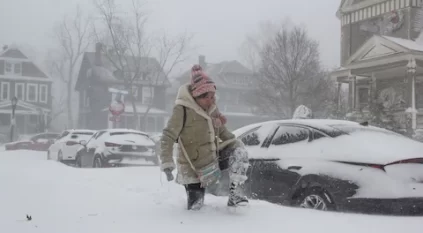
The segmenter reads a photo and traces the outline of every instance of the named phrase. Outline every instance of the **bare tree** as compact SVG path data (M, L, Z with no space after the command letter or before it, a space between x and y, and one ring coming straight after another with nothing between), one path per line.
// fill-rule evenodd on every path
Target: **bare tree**
M144 5L138 1L132 0L132 5L130 12L124 14L114 0L95 0L95 6L100 16L100 23L95 29L96 40L101 42L105 46L102 51L105 56L111 65L116 77L122 79L125 89L128 91L133 110L134 122L135 127L139 129L138 113L137 109L135 91L139 86L149 87L150 92L150 96L153 96L154 87L163 84L167 77L174 67L187 59L186 55L189 49L189 44L192 37L185 33L170 39L167 33L157 37L153 37L147 33L145 28L148 18L144 11ZM154 103L152 102L145 103L147 107L143 113L143 119L146 120L149 112Z
M318 43L309 36L305 28L300 26L291 26L293 27L282 26L280 30L267 40L260 52L260 68L259 73L261 76L258 82L258 89L256 98L257 106L260 106L261 111L278 115L281 117L291 117L296 107L307 99L308 88L312 88L315 91L320 90L320 82L324 79L318 77L321 73ZM318 85L311 82L318 81Z
M66 87L66 98L65 106L67 118L67 125L72 128L74 126L73 105L73 90L76 76L77 76L80 61L82 58L83 54L90 45L90 20L84 17L81 8L77 6L75 15L71 17L65 16L61 22L54 27L54 37L58 44L59 48L50 54L49 58L50 62L49 66L53 75L55 76L59 76Z
M47 128L50 128L53 121L58 118L62 114L67 112L66 105L67 107L67 87L63 87L65 88L61 88L61 90L60 95L54 95L52 100L53 104L53 106L52 111L50 116L47 120L46 125Z
M329 77L329 72L325 71L321 71L311 78L308 78L306 82L300 86L299 97L299 102L304 105L308 106L313 112L315 116L321 118L325 118L333 115L336 110L338 98L338 95L336 83Z
M238 50L240 55L244 60L249 68L254 72L258 72L261 65L261 56L260 54L268 40L274 36L278 32L279 28L284 27L288 28L291 24L289 17L279 24L269 21L265 21L259 22L257 30L247 34L245 40L241 44Z

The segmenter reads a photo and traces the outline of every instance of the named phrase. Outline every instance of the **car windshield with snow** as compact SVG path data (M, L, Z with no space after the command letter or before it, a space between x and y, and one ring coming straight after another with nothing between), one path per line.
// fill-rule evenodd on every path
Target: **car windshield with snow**
M234 131L235 135L242 141L248 149L250 156L250 167L248 171L249 178L244 187L245 194L252 198L264 200L274 203L325 210L350 211L395 214L423 214L423 144L403 136L384 129L341 120L293 119L265 122L246 126ZM223 176L221 183L208 191L218 195L224 194L227 176Z
M155 152L155 143L149 136L149 135L141 131L126 129L107 129L105 130L100 130L88 140L81 143L85 145L77 153L77 166L82 167L95 167L97 168L104 167L138 165L158 165L158 158Z

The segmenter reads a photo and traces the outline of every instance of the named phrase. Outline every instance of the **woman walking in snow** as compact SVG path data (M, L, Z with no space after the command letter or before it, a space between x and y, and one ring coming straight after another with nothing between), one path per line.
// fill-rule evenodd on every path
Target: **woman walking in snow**
M205 189L208 184L207 181L212 181L218 179L220 172L218 163L219 153L224 157L229 157L229 175L230 181L228 206L235 206L249 204L246 197L241 196L237 188L247 180L246 171L249 165L248 160L248 155L242 142L236 139L234 135L225 128L226 119L218 110L215 101L216 86L210 77L209 78L199 65L194 65L191 70L191 82L180 87L177 96L174 108L166 127L164 128L161 140L161 151L160 155L161 165L161 170L166 173L169 181L173 180L172 172L177 166L177 173L176 182L185 186L187 197L187 209L199 210L203 205L204 201ZM175 165L172 154L174 142L178 142L178 154Z

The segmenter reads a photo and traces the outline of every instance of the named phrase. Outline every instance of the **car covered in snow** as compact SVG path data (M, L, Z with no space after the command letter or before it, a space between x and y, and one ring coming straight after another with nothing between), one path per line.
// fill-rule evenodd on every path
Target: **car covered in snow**
M141 165L151 165L155 166L158 165L158 158L155 152L155 142L151 139L147 133L141 131L129 129L103 129L105 130L100 130L88 140L80 143L84 146L77 152L76 166L81 167L93 167L97 168L122 166Z
M45 132L47 133L43 133L32 135L29 138L16 141L4 144L5 148L5 150L28 150L43 151L47 151L49 147L53 144L55 139L57 139L60 134L59 133Z
M418 215L423 214L423 144L396 133L380 128L354 122L338 120L300 119L290 119L264 122L243 127L233 132L245 145L249 153L250 167L248 171L249 178L243 186L243 191L248 197L285 205L323 210L402 215ZM228 186L227 175L224 175L219 184L209 188L209 192L218 195L225 195Z
M47 149L47 160L55 160L60 162L69 163L74 163L76 159L76 152L83 146L79 143L82 141L87 140L97 132L95 130L81 129L71 129L67 130L64 130L51 146Z

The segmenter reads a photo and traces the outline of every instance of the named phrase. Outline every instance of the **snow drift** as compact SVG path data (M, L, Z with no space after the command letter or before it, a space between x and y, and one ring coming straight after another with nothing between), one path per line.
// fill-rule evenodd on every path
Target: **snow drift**
M116 168L106 169L82 169L74 168L52 161L47 161L45 153L22 151L17 152L0 152L0 182L2 189L0 193L0 223L3 232L12 233L34 232L45 233L123 232L127 233L140 232L186 233L191 232L248 232L276 231L306 233L312 232L375 233L403 232L412 233L421 233L422 217L384 217L364 215L329 213L294 208L282 207L259 201L252 201L248 212L238 213L230 213L225 206L227 199L223 197L206 196L206 207L198 212L185 211L185 192L182 186L167 182L158 167ZM33 216L31 221L26 220L26 214Z

